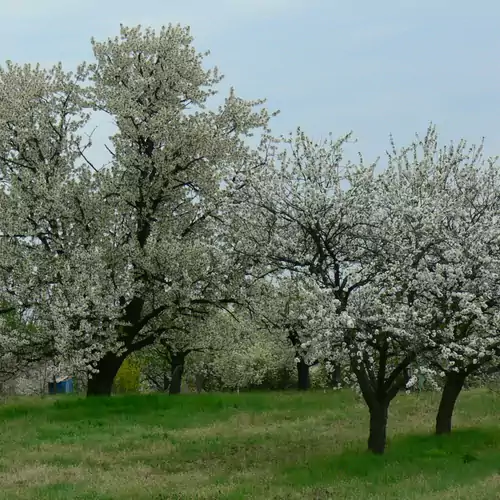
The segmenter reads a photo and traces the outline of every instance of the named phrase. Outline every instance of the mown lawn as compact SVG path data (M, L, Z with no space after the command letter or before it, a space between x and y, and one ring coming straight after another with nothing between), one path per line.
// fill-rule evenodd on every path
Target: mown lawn
M351 392L269 393L165 396L148 395L89 400L73 397L17 399L0 405L0 499L72 500L153 499L392 499L487 500L500 499L500 396L484 389L462 394L457 410L454 435L443 438L432 437L432 427L439 394L400 395L391 409L388 451L382 458L365 453L367 413L362 402Z

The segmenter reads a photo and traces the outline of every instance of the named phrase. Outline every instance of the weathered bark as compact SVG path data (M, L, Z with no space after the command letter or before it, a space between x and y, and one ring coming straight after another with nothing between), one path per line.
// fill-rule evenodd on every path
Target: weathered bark
M383 401L371 405L369 408L370 416L370 426L368 442L368 449L375 454L383 454L385 450L387 429L388 415L389 402Z
M310 387L310 366L303 360L301 358L297 364L298 382L298 390L308 390Z
M436 426L435 431L437 435L450 434L452 427L452 417L456 402L465 382L467 376L467 372L447 372L445 380L445 384L443 389L436 420Z
M121 355L119 356L113 353L108 353L98 362L96 368L100 371L92 376L93 377L88 379L87 396L110 396L112 391L113 382L116 375L124 360L128 354Z
M181 390L182 377L184 372L185 361L186 353L182 352L171 354L171 377L169 391L169 395L180 394Z

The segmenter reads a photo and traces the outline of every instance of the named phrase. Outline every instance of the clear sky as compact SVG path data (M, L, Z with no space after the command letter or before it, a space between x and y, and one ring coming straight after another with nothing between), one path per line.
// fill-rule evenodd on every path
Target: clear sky
M211 50L210 63L219 67L226 76L224 85L233 85L239 95L248 99L267 97L269 108L282 110L272 126L276 133L286 133L299 125L317 139L332 131L336 136L352 130L359 141L356 147L372 160L388 147L388 133L393 133L398 145L410 141L416 132L424 133L430 120L436 124L443 140L464 138L477 143L485 135L487 154L500 154L500 1L491 0L175 0L0 0L0 61L40 62L46 65L61 61L71 68L84 59L91 59L90 36L100 39L117 36L120 22L133 27L138 24L157 27L170 22L191 26L198 51Z

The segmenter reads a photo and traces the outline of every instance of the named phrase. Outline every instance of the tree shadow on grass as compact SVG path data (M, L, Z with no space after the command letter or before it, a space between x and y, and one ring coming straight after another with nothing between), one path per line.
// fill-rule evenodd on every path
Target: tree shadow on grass
M456 485L471 483L500 472L500 429L469 428L458 430L447 436L419 435L398 436L388 443L386 454L382 456L375 456L363 450L349 450L337 455L314 457L302 464L292 467L288 467L282 471L285 478L298 486L304 486L314 484L331 484L340 479L349 480L355 479L367 484L375 491L392 485L396 488L399 483L418 477L422 479L419 483L421 488L423 484L426 491L440 491Z

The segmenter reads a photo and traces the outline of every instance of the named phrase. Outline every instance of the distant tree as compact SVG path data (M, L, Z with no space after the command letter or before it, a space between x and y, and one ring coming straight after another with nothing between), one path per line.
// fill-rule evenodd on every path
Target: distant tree
M297 389L302 390L310 389L310 368L318 364L324 357L323 352L318 350L317 338L325 336L334 325L336 318L335 307L336 301L329 289L319 287L316 282L301 275L282 276L261 283L256 287L258 291L255 295L252 305L255 321L263 325L285 345L289 344L294 351L297 374Z

